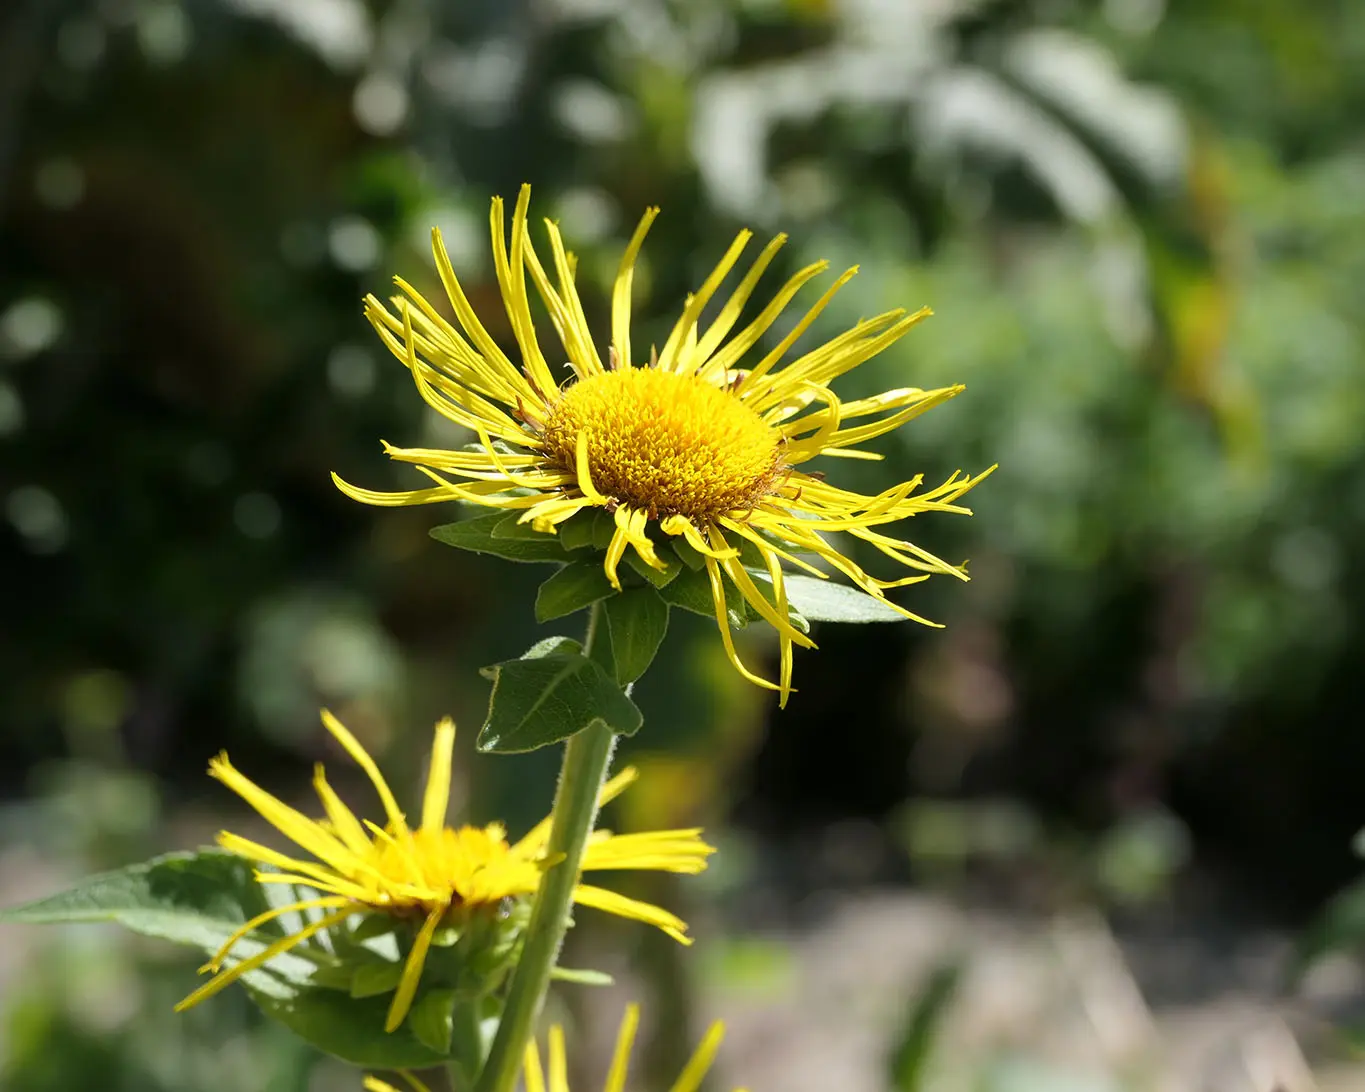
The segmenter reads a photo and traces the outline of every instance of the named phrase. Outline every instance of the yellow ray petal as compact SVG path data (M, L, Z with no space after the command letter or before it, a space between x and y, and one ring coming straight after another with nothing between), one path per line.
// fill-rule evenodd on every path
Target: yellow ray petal
M538 1049L534 1037L527 1040L523 1056L523 1076L525 1083L525 1092L546 1092L545 1082Z
M352 853L359 857L368 853L371 844L360 822L353 813L339 798L326 779L323 765L318 762L315 766L313 784L316 792L335 833Z
M267 910L249 920L232 933L209 961L200 968L200 974L209 971L217 973L223 960L240 940L260 926L285 914L309 909L330 908L334 909L348 904L350 900L339 896L303 900Z
M619 368L633 366L631 352L630 323L634 266L645 237L659 211L656 206L645 210L622 257L612 291L612 343L617 354L616 363Z
M444 907L435 907L428 915L415 940L405 963L399 984L387 1015L385 1027L386 1032L392 1032L400 1026L407 1014L415 995L433 934L444 913Z
M713 1023L682 1072L671 1088L670 1092L696 1092L713 1062L725 1033L724 1024L719 1021Z
M700 838L701 828L605 835L593 839L586 848L582 867L583 871L614 870L654 870L690 874L701 873L707 866L707 858L716 850Z
M287 837L322 861L343 873L349 870L355 857L340 840L325 831L318 823L285 804L233 768L225 752L210 760L209 769L210 776L219 781L241 797L263 817Z
M219 992L243 975L267 963L272 959L309 939L317 933L341 922L351 914L349 908L336 912L306 926L298 932L283 938L256 955L245 960L222 972L178 1003L175 1007L175 1012L182 1012Z
M574 889L574 900L578 905L589 906L622 917L643 922L654 926L681 943L689 946L693 940L686 936L687 924L675 915L655 905L631 898L609 890L579 883Z
M550 1027L548 1036L549 1072L549 1092L569 1092L565 1046L563 1029L561 1025L555 1024Z
M440 721L436 727L430 762L430 767L423 805L422 828L429 831L438 831L444 827L452 775L452 754L456 731L454 721L447 717Z
M639 1021L639 1005L632 1003L627 1005L619 1030L607 1079L603 1092L624 1092L632 1049Z
M325 708L320 714L324 725L365 773L374 786L381 800L390 824L394 831L406 834L408 830L403 813L399 808L396 800L374 761L355 737Z

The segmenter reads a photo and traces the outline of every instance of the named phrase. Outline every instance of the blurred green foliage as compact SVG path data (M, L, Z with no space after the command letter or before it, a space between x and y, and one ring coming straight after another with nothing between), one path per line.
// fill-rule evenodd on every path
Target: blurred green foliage
M328 470L379 488L408 479L384 462L377 440L441 444L461 439L428 412L364 325L357 301L397 270L435 297L426 234L438 224L482 314L498 322L484 229L488 197L526 181L578 250L589 316L600 321L619 250L644 205L663 206L639 272L641 340L660 339L680 302L741 225L792 234L773 280L818 256L862 267L822 331L892 306L932 305L938 316L847 381L846 397L894 386L967 382L969 392L884 442L884 464L840 463L840 482L856 487L1002 464L972 498L976 518L910 527L919 543L952 560L971 557L973 584L910 589L905 600L949 628L827 627L797 665L798 694L782 717L729 671L704 620L679 622L636 695L648 723L633 747L657 788L631 806L651 821L718 820L734 805L765 846L754 874L799 892L812 867L780 846L833 818L920 815L908 843L918 864L1001 842L952 802L1009 800L1014 834L1057 828L1089 837L1084 897L1139 901L1156 896L1188 859L1229 863L1283 909L1303 909L1349 875L1365 742L1353 693L1365 641L1365 299L1364 6L1323 0L899 3L894 0L480 0L10 0L0 12L0 778L6 796L0 898L30 882L36 853L60 877L208 837L219 800L198 770L219 747L300 783L323 747L314 709L328 703L409 774L438 714L477 724L488 691L476 671L532 644L535 573L432 545L433 511L360 509L332 490ZM202 1020L166 1012L188 970L158 951L76 934L22 969L1 965L0 1082L13 1089L120 1088L302 1088L310 1061L226 997ZM524 829L549 800L553 761L465 758L467 805ZM91 976L126 983L109 995L84 989Z

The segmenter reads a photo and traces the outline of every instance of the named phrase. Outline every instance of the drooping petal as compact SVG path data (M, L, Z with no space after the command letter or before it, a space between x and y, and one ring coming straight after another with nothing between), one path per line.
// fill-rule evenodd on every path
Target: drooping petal
M684 945L691 945L692 939L686 936L687 924L675 915L655 905L595 886L579 884L574 889L574 902L580 905L593 907L618 916L643 922L655 926Z
M391 826L398 832L406 834L408 830L404 816L393 794L374 761L355 737L325 708L320 714L324 725L366 774L378 793Z
M182 1012L221 991L241 976L262 966L279 955L306 941L319 932L343 921L350 915L351 909L342 909L309 924L298 932L287 936L272 944L256 955L249 958L220 973L175 1005L175 1012Z
M443 907L436 907L430 911L416 937L404 965L401 978L386 1018L385 1031L391 1032L397 1029L403 1022L414 998L434 932L445 912Z

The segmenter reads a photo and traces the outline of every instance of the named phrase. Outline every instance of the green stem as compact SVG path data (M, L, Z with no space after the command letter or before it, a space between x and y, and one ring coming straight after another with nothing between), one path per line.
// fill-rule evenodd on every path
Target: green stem
M534 904L521 955L512 977L507 1001L489 1056L476 1085L476 1092L511 1092L567 929L585 847L596 821L598 799L614 747L614 733L600 720L567 740L552 815L553 820L547 848L548 856L563 858L544 873ZM601 624L601 604L592 605L583 652L590 656Z

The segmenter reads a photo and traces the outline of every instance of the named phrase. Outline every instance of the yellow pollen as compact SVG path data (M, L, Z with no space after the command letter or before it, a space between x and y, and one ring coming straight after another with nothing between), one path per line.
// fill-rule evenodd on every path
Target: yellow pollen
M579 433L586 433L587 464L594 488L602 494L653 516L679 515L702 520L753 507L769 492L781 469L780 434L730 392L695 378L648 368L629 368L591 376L566 389L544 424L545 451L567 469L575 469Z

